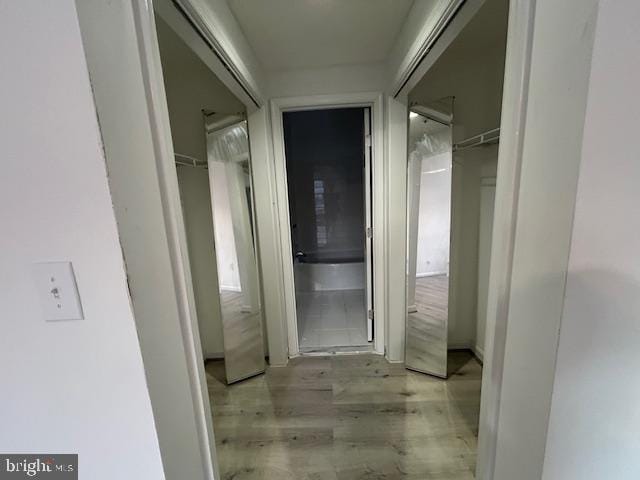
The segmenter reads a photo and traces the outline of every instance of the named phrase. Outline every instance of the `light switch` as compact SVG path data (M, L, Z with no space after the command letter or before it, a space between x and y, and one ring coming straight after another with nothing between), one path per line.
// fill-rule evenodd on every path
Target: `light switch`
M43 310L44 318L47 321L70 320L81 320L84 318L73 269L71 262L45 262L33 264L33 273L37 288L38 293Z

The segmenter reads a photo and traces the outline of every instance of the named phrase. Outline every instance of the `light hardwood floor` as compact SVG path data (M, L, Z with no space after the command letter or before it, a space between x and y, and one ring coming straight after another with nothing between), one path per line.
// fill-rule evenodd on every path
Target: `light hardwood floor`
M481 366L471 355L465 352L450 352L450 378L446 381L406 370L402 364L388 364L382 356L370 355L295 358L285 368L269 368L266 374L227 387L224 381L224 365L222 361L208 362L206 366L221 475L222 480L390 480L397 479L420 480L472 480L475 462L481 379Z

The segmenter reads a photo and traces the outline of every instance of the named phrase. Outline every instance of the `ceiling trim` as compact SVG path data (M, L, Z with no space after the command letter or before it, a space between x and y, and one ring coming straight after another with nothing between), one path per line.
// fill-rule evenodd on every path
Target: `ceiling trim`
M394 98L399 96L423 60L448 26L462 6L467 0L450 0L444 5L434 24L429 21L426 22L401 64L399 70L395 75L390 90ZM475 0L480 4L485 0Z
M407 95L416 87L431 68L479 11L485 0L466 0L438 38L416 67L412 74L406 81L402 88L396 95Z
M224 68L237 83L254 106L260 109L265 103L265 99L259 90L255 80L240 57L232 54L226 46L233 42L225 36L222 28L216 28L215 22L217 18L213 15L206 15L194 0L169 0L185 19L206 45L210 48Z

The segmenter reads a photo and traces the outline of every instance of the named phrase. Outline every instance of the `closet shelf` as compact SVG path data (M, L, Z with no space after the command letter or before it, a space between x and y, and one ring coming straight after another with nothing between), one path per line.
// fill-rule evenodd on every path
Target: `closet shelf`
M174 153L175 158L175 162L177 165L190 166L188 167L202 168L207 169L207 163L203 161L191 156L178 153Z
M491 144L499 142L500 136L500 127L492 129L464 140L453 145L453 151L459 151L475 147L486 144Z

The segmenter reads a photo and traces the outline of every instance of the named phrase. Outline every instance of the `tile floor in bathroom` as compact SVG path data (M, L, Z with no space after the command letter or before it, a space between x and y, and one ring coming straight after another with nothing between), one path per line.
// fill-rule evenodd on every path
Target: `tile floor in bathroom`
M367 340L367 326L365 296L365 290L338 290L307 292L297 292L296 297L299 340L301 351L323 349L330 347L351 347L364 346L369 347Z

